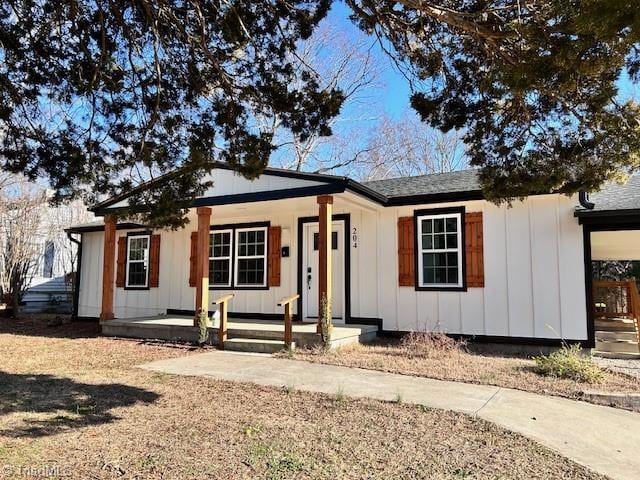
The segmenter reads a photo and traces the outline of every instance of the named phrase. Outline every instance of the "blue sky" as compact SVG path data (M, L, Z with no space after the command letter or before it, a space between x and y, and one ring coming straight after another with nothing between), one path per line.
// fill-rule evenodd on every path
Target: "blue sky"
M373 48L377 60L383 64L383 71L381 78L383 85L379 92L385 114L393 118L400 116L410 108L409 101L410 91L409 86L407 81L392 63L386 54L375 41L374 37L368 37L371 42L375 44ZM337 26L347 32L355 38L365 38L368 36L349 20L350 9L342 2L335 2L327 18L323 21Z

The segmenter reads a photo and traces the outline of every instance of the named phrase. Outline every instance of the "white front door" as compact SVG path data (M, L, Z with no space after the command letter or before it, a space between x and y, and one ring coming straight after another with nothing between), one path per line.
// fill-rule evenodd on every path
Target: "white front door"
M304 225L303 240L303 261L302 266L304 314L304 318L318 318L318 304L319 286L318 282L319 250L319 223L308 223ZM345 297L344 242L344 222L335 220L332 224L332 316L336 323L343 323L344 301Z

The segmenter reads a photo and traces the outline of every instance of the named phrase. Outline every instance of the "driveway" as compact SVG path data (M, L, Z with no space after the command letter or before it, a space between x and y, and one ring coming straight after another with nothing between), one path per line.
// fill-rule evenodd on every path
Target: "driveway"
M260 355L214 351L180 358L157 361L142 365L144 369L171 374L210 377L215 379L254 383L261 385L293 388L298 390L331 394L341 393L353 397L366 397L387 401L399 401L455 411L477 416L524 435L595 471L616 479L637 479L640 471L640 414L571 400L498 387L453 382L338 366L324 365Z

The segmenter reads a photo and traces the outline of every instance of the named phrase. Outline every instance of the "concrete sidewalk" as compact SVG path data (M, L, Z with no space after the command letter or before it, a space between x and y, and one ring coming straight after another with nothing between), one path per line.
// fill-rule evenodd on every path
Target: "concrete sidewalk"
M205 376L217 379L252 383L269 386L292 387L298 390L331 394L340 392L352 397L364 397L392 401L400 396L404 402L451 410L474 415L529 437L569 458L598 472L616 479L640 479L640 414L571 400L497 387L444 381L345 367L317 364L262 355L252 355L215 351L202 354L153 362L142 366L148 370L180 375Z

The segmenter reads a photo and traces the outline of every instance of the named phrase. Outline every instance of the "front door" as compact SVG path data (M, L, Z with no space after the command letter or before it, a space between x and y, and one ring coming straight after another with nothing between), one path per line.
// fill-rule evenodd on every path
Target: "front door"
M319 286L318 282L319 248L319 223L308 223L304 225L303 240L303 300L304 318L318 318L318 304ZM344 229L344 222L335 220L332 224L332 313L335 323L343 323L344 301L345 296Z

